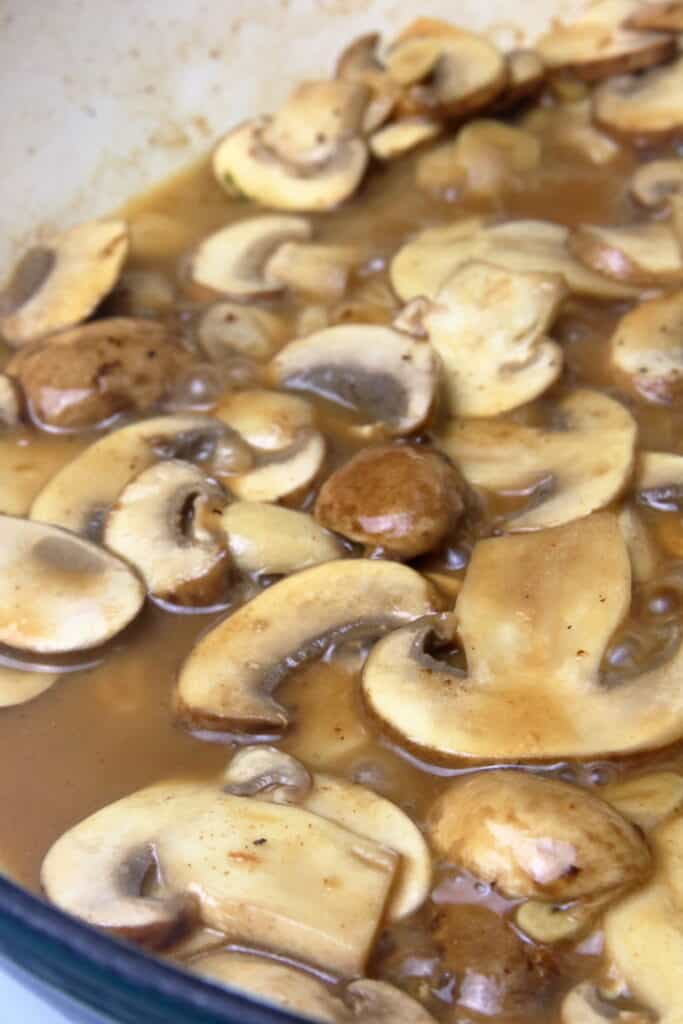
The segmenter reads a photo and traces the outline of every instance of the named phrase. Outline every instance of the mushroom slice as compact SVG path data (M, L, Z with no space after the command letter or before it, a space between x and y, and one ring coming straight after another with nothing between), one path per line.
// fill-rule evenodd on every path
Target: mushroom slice
M433 402L437 379L437 364L430 346L384 326L358 324L333 326L287 344L271 363L271 374L275 383L295 390L309 391L368 416L370 421L384 424L392 436L411 433L426 420Z
M378 58L377 52L380 40L379 33L370 33L360 37L347 46L338 59L335 69L335 77L354 82L360 83L369 88L371 95L362 118L362 129L365 134L369 134L377 130L391 115L401 96L401 87L391 79Z
M466 417L495 416L533 400L545 391L558 377L562 368L561 347L547 337L547 332L567 291L562 276L506 270L484 262L472 261L461 266L443 285L420 319L420 325L439 355L445 371L450 413Z
M636 171L631 179L630 188L631 195L645 207L659 207L666 204L671 196L677 194L683 194L683 159L663 159L649 162L641 165Z
M95 925L145 945L161 946L190 917L223 932L234 942L265 947L345 975L362 974L398 868L399 858L393 851L298 806L267 803L226 794L214 780L207 782L168 781L143 789L98 811L56 840L42 864L42 883L48 897L61 908ZM142 896L144 878L155 865L159 875L159 896Z
M571 233L569 243L571 251L587 266L607 276L634 284L646 286L673 283L683 280L683 252L669 224L654 222L620 227L602 227L591 225L582 225Z
M419 186L429 192L452 194L461 190L480 195L496 196L503 189L519 181L540 163L541 146L537 138L525 130L491 119L480 119L471 122L461 129L455 140L427 153L419 160L416 171L416 179Z
M29 250L21 260L0 296L0 333L10 345L19 346L76 324L87 318L113 287L117 280L128 252L129 242L127 225L121 220L98 220L85 223L49 237L41 244Z
M593 983L588 982L582 982L569 991L562 1002L561 1011L561 1018L562 1024L617 1024L652 1024L652 1017L644 1012L621 1009L613 1005L602 997Z
M342 557L345 552L341 542L316 522L310 514L261 502L237 501L227 507L222 515L222 525L227 536L230 553L238 569L245 573L288 575L293 572Z
M631 994L653 1012L660 1024L676 1024L683 1016L683 990L680 983L680 969L683 958L683 865L683 815L679 814L660 825L649 837L653 850L656 868L655 875L648 885L629 895L609 910L604 920L605 949L608 961L625 981Z
M623 754L665 746L683 736L683 699L679 683L683 654L681 647L671 659L611 689L601 685L600 664L615 630L627 615L631 593L628 553L616 519L610 513L599 513L582 520L533 534L500 537L477 543L456 607L457 633L468 663L464 675L424 653L431 629L419 623L397 630L376 645L364 666L363 691L368 708L396 735L428 757L531 762L541 760Z
M417 1024L435 1024L435 1019L417 1002L400 990L384 982L366 979L357 980L334 990L324 984L319 978L285 964L258 956L232 952L218 952L191 962L191 969L207 978L263 998L289 1013L333 1024Z
M664 2L653 2L649 1L641 4L636 9L627 19L625 23L625 27L639 30L678 33L683 33L683 2L679 0L664 0Z
M215 466L241 465L250 458L246 445L223 424L212 418L196 416L166 416L142 421L112 432L92 444L51 478L35 499L31 508L31 519L55 524L80 533L99 535L104 517L128 483L148 467L164 458L177 458L187 461L197 461ZM215 467L214 475L221 475Z
M653 579L660 562L660 553L646 525L633 507L627 504L622 507L618 514L618 522L628 550L633 578L637 583L644 583Z
M440 117L459 118L471 115L491 102L503 89L507 80L507 68L503 55L486 38L459 29L443 21L427 18L419 18L404 30L385 55L385 63L389 75L402 86L410 87L409 102L420 111L436 113Z
M312 409L306 401L296 396L264 390L251 390L232 393L226 397L214 411L217 418L237 433L251 448L256 458L254 467L226 478L225 484L235 496L245 501L275 501L290 498L305 491L313 482L321 469L325 453L325 443L321 434L315 429Z
M27 671L0 665L0 708L20 705L32 700L50 688L59 678L59 673L47 671Z
M515 924L530 938L535 942L545 944L576 940L592 926L596 917L613 898L613 893L607 893L595 897L582 899L566 904L549 903L533 899L525 901L515 912Z
M5 374L0 374L0 425L7 427L13 427L19 425L21 412L18 393L15 385L12 379Z
M511 532L542 529L566 523L600 509L618 497L628 481L633 468L637 426L632 416L620 403L600 393L579 389L558 405L558 425L554 427L530 427L505 421L452 421L436 442L459 466L466 480L475 487L511 494L529 494L533 496L533 504L506 522L506 529Z
M610 340L609 353L613 369L639 396L647 401L667 404L679 398L683 384L683 353L681 349L681 334L683 330L683 289L639 304L621 318Z
M428 817L428 834L438 856L472 874L510 899L531 898L554 902L566 902L608 892L617 892L640 882L650 866L650 852L638 829L605 802L587 791L556 779L544 778L520 771L498 770L479 773L453 782L431 808Z
M197 338L202 349L214 362L220 362L237 355L260 361L270 359L286 336L286 326L280 318L268 311L231 302L219 302L209 307L200 319L197 329Z
M683 808L683 775L669 771L658 771L605 785L598 791L601 798L611 804L622 815L647 833Z
M357 247L346 245L328 245L290 242L281 246L270 259L266 267L266 272L268 277L295 291L325 300L340 299L346 290L350 273L355 265L361 262L361 253Z
M84 539L52 526L2 515L0 519L0 608L0 642L12 647L37 653L61 653L87 649L100 645L118 633L137 615L144 601L144 589L138 577L119 559Z
M583 99L578 101L566 102L559 107L538 107L530 112L524 119L523 126L527 131L538 133L542 140L549 141L560 148L569 150L597 166L603 166L615 159L620 152L620 146L612 137L597 128L593 122L591 104L589 100Z
M107 515L103 538L107 547L135 566L140 571L151 595L172 605L211 605L224 599L231 567L221 518L226 499L221 489L208 482L202 471L190 463L168 460L149 467L127 485Z
M190 275L193 282L216 293L235 300L248 301L259 298L271 298L284 288L282 283L270 276L266 269L269 258L286 242L310 239L312 231L309 222L301 217L274 215L250 218L227 226L206 237L199 245L192 259Z
M396 563L356 559L334 561L304 570L271 586L207 633L194 648L181 670L176 695L177 715L191 726L250 733L281 732L289 722L289 714L270 694L286 671L313 654L321 652L324 644L352 632L375 634L435 611L434 596L430 587L415 571Z
M568 69L587 82L611 77L616 74L644 69L662 63L672 57L677 50L674 37L653 32L633 31L624 27L624 23L637 5L632 0L598 0L569 23L554 21L550 30L535 43L542 58L552 70Z
M431 855L421 832L397 806L367 788L339 777L318 773L304 780L305 767L293 757L271 747L264 748L260 745L243 748L235 755L226 772L227 792L236 793L232 779L236 777L238 795L252 795L268 801L294 803L315 814L332 821L401 855L401 872L391 896L387 912L389 920L398 920L411 914L423 904L428 896L432 878Z
M561 225L538 220L516 220L494 224L479 218L469 218L443 228L427 229L401 248L393 259L390 270L392 286L403 301L419 296L434 298L447 278L464 263L473 260L483 260L508 270L561 274L572 293L608 299L638 297L640 289L621 281L611 279L584 266L568 249L569 230Z
M416 116L403 118L381 127L370 136L369 143L372 154L377 158L384 161L389 161L397 158L425 143L434 139L440 135L443 129L440 123L423 116Z
M507 110L536 95L542 87L546 78L546 65L538 52L532 49L515 49L506 54L507 69L508 75L506 87L496 104L496 111Z
M683 127L683 110L679 100L683 87L683 57L679 57L674 63L640 76L621 76L604 83L596 90L593 100L594 115L600 124L620 135L633 136L645 139L670 135Z

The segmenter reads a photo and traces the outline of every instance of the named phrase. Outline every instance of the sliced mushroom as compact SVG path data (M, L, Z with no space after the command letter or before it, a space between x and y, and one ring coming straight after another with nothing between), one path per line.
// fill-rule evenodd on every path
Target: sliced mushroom
M610 803L622 815L647 833L683 808L683 775L669 771L656 771L629 779L610 783L600 788L599 793L602 799Z
M360 136L363 116L369 97L368 88L360 83L338 79L330 81L306 82L299 86L275 116L247 122L230 132L216 148L213 158L214 174L221 185L237 188L250 198L275 209L309 211L332 209L352 194L362 179L368 160L367 146Z
M388 920L398 920L411 914L423 904L428 896L432 878L431 855L422 834L416 826L397 806L368 789L339 777L317 773L305 780L303 775L306 771L303 765L294 758L272 747L264 748L260 745L243 748L235 755L226 772L227 791L279 803L293 803L319 816L335 822L365 838L370 839L401 855L401 872L391 896L387 912Z
M429 810L428 833L437 855L466 870L510 899L531 898L554 902L563 902L625 889L641 881L650 866L650 852L639 831L608 804L587 791L556 779L538 777L524 771L486 771L454 782Z
M385 62L389 75L402 86L409 87L409 103L420 111L432 112L442 117L459 118L471 115L491 102L505 87L507 76L506 63L501 53L486 38L459 29L443 21L429 18L419 18L404 30L386 53Z
M567 246L569 231L566 227L546 221L516 220L494 224L479 218L469 218L443 228L426 229L399 250L391 264L391 282L399 297L405 301L418 296L434 297L447 278L464 263L473 260L484 260L497 266L516 271L562 274L571 292L600 298L622 298L637 297L641 290L622 281L611 279L588 268L572 255Z
M227 794L214 779L209 782L162 782L133 794L97 812L57 839L42 864L42 884L49 898L63 909L95 925L144 945L162 946L180 926L193 919L226 933L231 941L269 948L348 976L362 973L400 862L397 853L298 806L273 804ZM159 877L158 896L142 896L143 880L155 866Z
M519 906L515 914L515 923L524 933L536 943L551 944L560 942L575 941L593 925L597 916L614 897L610 892L593 897L585 898L568 903L554 903L544 902L534 899L528 900Z
M49 237L41 244L29 250L18 264L0 297L0 333L10 345L19 346L76 324L87 318L115 284L127 255L129 245L128 228L123 220L99 220L85 223Z
M58 653L88 649L99 645L118 633L138 614L144 600L144 589L138 577L119 559L91 543L56 527L2 515L0 519L0 608L0 642L15 648L40 653Z
M273 215L251 218L227 226L211 234L202 241L193 256L190 269L191 281L213 292L234 300L247 301L260 298L271 298L284 288L280 281L271 277L266 268L270 258L283 244L296 240L308 240L311 236L311 226L305 218Z
M444 370L450 413L466 417L495 416L533 400L554 383L561 373L563 360L561 347L546 335L567 292L563 277L556 275L505 270L488 263L473 261L459 267L439 290L432 304L419 299L419 329L426 334L440 357Z
M630 193L638 202L647 207L659 207L666 204L671 196L677 194L683 194L683 159L663 159L649 162L641 165L634 174L630 183Z
M596 90L593 100L594 115L600 124L618 134L646 139L670 135L683 127L683 113L679 99L683 85L683 56L673 63L641 76L625 76L616 78L604 83Z
M357 324L331 327L290 343L278 354L271 364L271 374L275 383L295 390L310 391L368 416L370 421L383 424L392 435L408 434L424 423L431 409L436 386L437 368L435 357L429 345L382 326Z
M553 70L568 69L587 82L611 77L616 74L648 68L662 63L674 55L676 48L674 37L657 33L636 31L624 27L624 23L634 9L633 0L599 0L583 10L580 16L567 23L554 20L549 31L535 43L544 61Z
M569 991L562 1002L561 1011L561 1018L562 1024L617 1024L652 1024L652 1018L649 1014L642 1012L622 1009L612 1004L602 997L592 982L582 982Z
M245 306L230 302L219 302L209 307L200 319L197 329L197 338L202 349L213 361L220 362L237 355L260 361L270 359L286 336L286 327L283 321L273 313L250 306Z
M660 563L660 555L657 547L647 527L632 505L624 505L618 514L618 522L628 550L633 578L637 582L641 583L650 581L654 576Z
M678 0L663 0L663 2L655 2L649 1L639 5L636 9L627 19L625 23L625 27L639 30L678 33L683 33L683 3Z
M231 570L226 538L222 526L222 514L226 499L221 489L207 481L203 473L195 465L174 460L168 460L149 467L125 487L107 515L103 537L105 545L139 570L151 595L173 605L201 606L217 603L224 599Z
M423 116L415 116L400 119L382 127L373 132L369 139L369 144L372 154L377 158L384 161L389 161L397 158L411 151L426 142L437 138L441 133L443 129L439 122Z
M71 329L21 351L7 364L6 371L22 386L30 411L39 423L54 427L74 429L97 425L124 411L145 412L159 403L191 361L190 355L181 347L177 338L166 327L146 319L112 318L92 322Z
M377 634L386 628L429 614L435 608L432 588L414 571L397 563L362 560L338 560L310 568L276 583L206 634L196 645L181 670L176 695L177 716L191 726L251 733L280 732L289 722L288 712L269 695L288 669L321 650L323 644L352 630Z
M612 366L617 375L640 397L650 402L669 403L678 399L683 387L683 352L681 348L681 335L683 331L683 289L639 304L623 316L617 325L610 341L609 352Z
M57 524L80 534L99 535L104 517L126 486L147 467L164 458L176 458L207 463L215 476L220 476L222 471L234 471L249 464L250 456L247 446L223 424L216 420L198 416L169 416L149 419L121 428L96 441L54 475L36 497L31 508L31 519Z
M497 197L503 190L523 181L525 176L540 164L541 147L538 139L527 131L495 120L482 119L471 122L462 128L455 139L421 157L416 168L416 181L424 191L451 196L462 192Z
M21 414L19 398L16 387L13 380L4 373L0 375L0 425L7 427L14 427L20 422Z
M321 487L315 508L316 519L324 526L370 548L380 548L394 557L408 559L437 547L456 525L464 509L461 483L457 473L445 458L436 452L400 445L364 449L334 472Z
M646 286L673 283L683 280L683 252L673 231L667 223L649 223L610 228L584 224L571 233L569 241L570 249L585 265L607 276L638 285Z
M539 53L532 49L515 49L506 54L507 70L507 83L504 91L497 101L496 106L497 111L505 111L536 95L541 90L546 78L546 66Z
M0 709L20 705L31 701L54 685L59 678L59 673L47 671L27 671L0 665Z
M291 1013L331 1024L390 1024L435 1024L435 1019L418 1003L400 990L384 982L365 979L356 980L340 988L331 989L317 977L282 963L262 957L232 952L220 952L201 958L191 963L192 970L208 978L260 997Z
M391 732L427 757L530 762L540 760L622 754L661 747L683 737L683 701L678 680L683 662L683 648L660 666L648 669L613 689L601 685L600 664L614 631L627 615L631 596L629 555L616 520L610 513L599 513L585 519L533 534L501 537L477 543L456 607L457 633L468 663L465 675L425 654L431 628L417 623L394 632L374 646L363 671L363 691L367 705Z
M550 141L553 145L584 157L589 162L597 166L604 166L616 158L620 152L620 145L611 137L593 124L591 102L585 98L577 101L565 102L559 107L537 107L524 118L523 126L527 131L538 133L542 141Z
M298 570L343 557L345 552L341 542L317 523L310 514L265 503L245 501L237 501L227 507L222 516L222 526L226 533L230 552L237 567L244 573L287 575Z
M332 300L341 298L347 287L349 276L354 266L361 262L361 253L357 246L302 243L291 242L281 246L270 259L265 269L268 277L297 292L313 296L322 300Z
M321 470L325 454L325 442L322 435L315 429L313 412L309 404L299 397L266 390L250 390L231 393L223 399L214 411L217 418L233 430L248 443L256 457L254 467L226 478L225 483L235 496L245 501L276 501L294 497L304 492L313 482Z
M467 481L475 487L504 493L531 496L531 505L506 521L507 531L537 530L566 523L600 509L615 499L627 484L633 468L637 426L632 416L620 403L597 392L579 389L559 404L556 426L532 427L504 421L452 421L436 441L458 465Z

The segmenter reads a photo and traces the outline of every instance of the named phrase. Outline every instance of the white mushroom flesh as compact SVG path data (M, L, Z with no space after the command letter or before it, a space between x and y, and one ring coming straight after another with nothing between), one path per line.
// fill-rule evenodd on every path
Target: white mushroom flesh
M342 544L333 534L321 527L309 513L299 511L261 502L236 501L226 507L222 515L222 524L232 558L240 571L248 573L284 575L344 556L345 550Z
M593 99L594 115L599 124L619 135L646 139L652 137L666 136L679 130L683 125L683 113L679 99L683 85L683 56L675 62L641 76L628 75L605 82L597 89Z
M644 286L683 280L683 252L670 225L658 223L647 223L629 226L609 228L590 225L579 226L570 236L570 247L573 253L590 268L609 277Z

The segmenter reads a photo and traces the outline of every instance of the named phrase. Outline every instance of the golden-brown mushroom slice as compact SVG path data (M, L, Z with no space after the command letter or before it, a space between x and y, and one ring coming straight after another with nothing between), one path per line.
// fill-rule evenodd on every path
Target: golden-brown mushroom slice
M486 38L461 30L439 19L419 18L402 32L385 54L385 63L389 76L408 90L408 102L414 109L446 118L462 118L478 111L493 101L504 88L507 80L507 67L503 55Z
M466 192L477 195L496 196L504 189L522 182L525 176L540 164L541 147L538 138L523 129L491 119L477 119L463 127L455 139L425 154L417 163L416 180L419 186L427 192L450 195Z
M446 279L464 263L473 260L484 260L497 266L516 271L561 274L571 291L577 294L608 299L639 297L640 288L595 272L577 260L568 248L569 230L564 226L547 221L529 220L513 220L496 224L479 217L471 217L443 228L426 229L399 249L392 261L390 271L392 286L401 299L406 301L419 296L434 298Z
M637 5L631 0L599 0L586 8L579 16L566 23L555 20L548 32L537 41L536 46L541 56L551 70L568 69L583 80L592 81L610 77L616 74L639 70L663 63L676 53L676 43L674 37L653 32L637 31L624 27L624 23Z
M344 975L362 974L401 861L398 853L297 805L280 805L227 794L220 778L201 782L167 781L145 788L103 808L65 833L50 849L43 863L41 877L46 894L57 906L101 928L147 946L162 946L185 923L196 921L226 933L233 942L265 947ZM143 882L155 866L159 875L155 895L143 896Z
M232 557L239 570L246 573L286 575L299 570L343 557L346 552L341 541L317 523L311 514L262 502L236 501L224 510L221 521Z
M546 335L567 292L563 277L558 275L509 271L478 260L461 266L440 288L433 303L416 300L416 321L420 332L425 332L440 358L444 370L450 413L465 417L482 417L498 415L535 399L554 383L561 373L563 359L561 347Z
M636 422L623 405L600 393L580 389L564 399L558 407L558 424L545 427L532 427L502 420L451 421L436 441L457 464L468 482L474 487L505 494L528 495L533 498L530 506L506 520L505 529L511 532L543 529L563 524L603 508L619 496L629 481L634 465L636 434Z
M639 304L623 316L617 325L610 341L609 350L610 360L616 374L640 397L648 401L668 404L679 397L683 383L683 353L680 340L683 329L683 289Z
M628 779L618 781L602 786L598 792L601 798L611 804L621 814L647 833L664 821L680 811L683 806L683 775L670 771L655 771Z
M424 116L413 116L394 121L377 129L369 138L369 144L372 154L377 158L384 161L391 161L415 149L426 142L432 141L440 135L443 129L439 122Z
M191 361L189 354L182 348L177 337L162 325L149 320L119 317L95 321L64 331L57 336L23 349L7 364L7 373L19 382L26 397L30 411L39 423L58 428L78 429L103 423L119 413L127 411L139 413L148 411L162 400Z
M370 33L360 37L347 46L338 59L335 68L335 77L362 84L370 90L370 96L362 120L362 129L365 134L371 134L389 119L401 97L401 88L389 75L378 57L380 38L379 33Z
M173 606L198 606L215 604L225 599L232 568L221 517L227 498L221 489L207 480L203 472L195 465L176 460L166 460L148 468L126 486L108 513L103 534L104 544L139 570L151 595Z
M615 516L603 512L566 525L532 534L506 536L477 543L456 608L456 630L468 664L463 674L425 653L431 627L416 623L393 632L374 646L363 671L363 693L368 707L392 734L427 758L530 762L542 760L624 754L666 746L683 737L683 701L679 683L683 654L680 647L672 658L611 689L601 684L601 663L613 634L628 612L632 594L629 556Z
M593 122L591 103L586 98L576 101L563 103L560 107L536 107L524 118L522 125L528 131L539 134L542 140L549 141L557 147L582 156L590 163L601 167L613 161L620 152L620 146L611 136L597 128Z
M46 238L44 242L27 251L0 295L0 335L10 344L17 347L76 324L87 318L113 287L117 280L128 252L129 243L128 230L124 220L91 221Z
M207 236L196 249L190 265L190 278L195 284L230 299L243 301L276 296L285 286L279 281L271 277L267 270L268 261L281 246L294 240L309 240L312 230L308 220L299 217L274 215L249 218L227 226Z
M638 167L630 182L630 193L637 202L646 207L664 207L671 196L683 194L683 159L678 159L664 159L647 162Z
M189 726L246 733L281 732L290 719L288 713L270 694L289 668L322 649L322 644L353 629L374 634L435 611L433 591L420 575L399 563L342 559L304 570L273 585L206 634L194 648L181 670L176 693L176 707L179 718Z
M437 366L435 356L429 345L384 326L358 324L331 327L292 342L284 347L271 364L270 371L274 384L317 394L366 415L371 422L383 424L392 435L410 433L425 421L432 407L437 381Z
M0 669L0 709L19 705L29 702L53 686L59 678L59 673L52 671L31 671L11 668L1 664Z
M189 968L211 980L253 994L291 1013L331 1024L422 1024L435 1024L435 1019L418 1003L400 990L384 982L366 979L356 980L333 990L317 977L280 962L253 955L233 952L218 952L194 960Z
M649 286L672 284L683 280L683 251L671 226L665 223L653 222L617 227L604 227L593 225L582 225L571 233L569 241L570 249L585 265L604 275L636 285Z
M237 356L243 356L258 362L270 359L285 339L287 332L285 322L271 311L227 301L211 305L202 315L197 326L197 339L201 348L212 361L222 362Z
M683 57L679 57L674 63L640 76L628 76L618 77L602 84L596 91L593 98L594 115L599 124L619 135L647 139L666 137L680 130L683 125L683 113L680 102L680 96L683 89Z
M651 864L650 852L639 830L604 801L587 791L562 781L508 769L479 773L453 782L431 807L428 817L428 834L437 856L464 869L512 900L522 898L562 903L606 893L616 894L642 881Z
M351 272L355 266L362 262L362 252L358 246L288 242L280 246L267 263L266 272L268 277L295 292L324 301L340 299L346 290Z
M88 649L100 645L121 631L138 613L144 600L144 588L140 580L124 562L88 541L53 526L2 515L0 520L0 605L3 610L0 622L0 643L22 650L38 653L61 653Z
M296 89L276 115L249 121L234 129L218 144L213 156L213 169L218 182L228 188L236 188L250 198L274 209L306 212L332 209L352 194L362 179L368 160L367 145L361 136L362 122L370 91L361 83L336 79L331 81L305 82Z
M641 3L625 22L626 27L638 30L678 33L683 33L683 3L679 0L663 0L663 2L654 2L647 0L647 2Z

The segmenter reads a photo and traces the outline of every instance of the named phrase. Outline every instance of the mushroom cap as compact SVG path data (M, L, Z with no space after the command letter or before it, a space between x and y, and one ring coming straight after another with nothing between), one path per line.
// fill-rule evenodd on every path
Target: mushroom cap
M228 225L204 238L197 248L191 261L190 276L193 282L227 298L242 301L272 297L282 290L283 285L267 273L266 266L271 256L286 242L310 239L312 232L309 222L302 217L270 215L250 218Z
M394 121L378 129L370 135L369 142L370 150L375 157L381 160L389 161L401 156L426 142L434 139L440 135L443 129L439 122L423 116L413 116Z
M632 886L645 876L650 866L650 852L639 830L605 802L586 790L556 779L544 778L520 771L498 770L478 773L453 782L431 807L428 818L428 836L438 856L474 875L509 899L530 898L562 903Z
M221 516L227 499L221 489L208 481L202 471L192 464L168 459L149 467L126 486L107 515L103 538L105 545L137 568L145 581L150 594L173 605L210 605L224 600L231 568Z
M654 160L640 165L635 172L630 183L630 192L634 199L646 207L658 207L664 205L672 194L683 194L683 158Z
M461 265L445 282L421 318L421 326L439 355L444 369L450 412L464 417L495 416L533 400L553 384L561 373L563 357L561 347L547 337L547 332L567 292L563 277L558 275L510 271L478 260Z
M0 334L9 344L17 347L78 323L87 318L115 284L128 253L129 239L127 225L121 219L91 221L54 235L38 246L30 249L19 263L0 298Z
M3 610L0 619L0 642L15 648L40 653L59 653L88 649L99 645L118 633L137 615L144 601L144 589L139 579L125 563L92 543L56 527L2 515L0 519L0 606Z
M629 383L638 396L648 401L666 403L676 400L683 390L683 354L680 341L683 330L683 289L639 304L623 316L617 325L610 341L609 350L611 365L620 377Z
M533 504L505 522L505 529L511 532L542 529L566 523L600 509L618 497L628 482L633 468L637 428L634 419L624 406L601 393L580 389L558 404L559 427L531 427L501 420L483 421L451 421L436 442L458 465L465 478L472 486L495 491L533 495Z
M357 559L333 561L301 571L271 586L204 635L191 652L181 669L176 692L176 713L187 725L245 733L281 732L290 719L286 711L270 694L288 669L321 650L324 643L352 631L376 634L389 627L408 622L436 610L430 586L415 571L396 563Z
M471 217L442 228L426 229L401 248L393 258L390 270L391 282L399 297L405 301L418 296L434 297L447 278L464 263L473 260L484 260L497 266L516 271L561 274L571 292L602 298L621 298L638 297L640 290L624 282L613 280L586 267L574 257L568 248L569 230L561 225L545 221L531 220L514 220L495 224L478 217Z
M266 310L231 302L218 302L207 309L202 315L197 327L197 339L203 351L214 361L218 362L237 354L258 361L270 359L286 335L286 326L278 316Z
M34 699L51 687L59 678L59 673L48 671L28 671L0 665L0 708L4 708L23 704Z
M430 346L389 328L375 325L356 324L330 327L289 343L278 354L269 366L274 383L296 390L310 391L352 409L362 411L372 421L384 424L392 435L410 433L424 422L431 409L437 383L437 363Z
M225 793L217 779L203 782L167 781L148 787L107 806L75 826L54 843L43 862L41 878L47 896L61 908L94 925L146 945L161 945L189 918L226 933L235 942L269 948L348 976L362 973L401 860L394 851L298 806L264 802ZM143 879L156 864L159 876L159 895L143 896Z
M594 116L599 123L618 134L643 138L667 136L683 127L683 113L679 99L683 86L683 57L679 57L674 63L640 76L628 75L612 79L604 83L596 90L593 100Z
M645 286L672 283L683 280L683 252L670 225L664 223L655 222L617 227L603 227L592 225L582 225L571 233L569 243L571 251L587 266L604 275L633 284Z
M316 977L283 963L257 956L233 952L218 952L193 962L192 969L208 978L261 997L290 1013L333 1024L353 1024L361 1021L365 1024L435 1024L435 1019L418 1003L402 991L384 982L366 979L355 980L342 988L337 987L333 990Z
M274 209L307 212L330 210L348 198L356 189L364 175L368 160L368 151L365 142L359 138L350 138L341 142L327 160L318 164L300 166L285 162L264 143L263 132L268 123L265 118L241 125L228 134L217 147L213 156L213 171L219 183L232 182L249 198Z
M367 705L392 733L428 758L526 762L623 754L662 747L683 736L683 701L678 680L683 658L680 647L673 658L609 690L600 683L600 664L616 627L625 619L630 603L631 580L628 553L616 519L610 513L598 513L587 518L538 533L506 536L477 543L456 607L456 629L468 663L465 676L424 654L430 627L416 624L397 630L376 644L364 667L362 687Z
M551 29L536 42L536 46L543 59L552 70L568 69L584 80L593 81L621 73L644 69L668 60L676 51L675 41L672 37L653 32L634 31L623 26L626 20L638 5L631 0L600 0L590 6L568 24L554 21Z
M231 556L240 571L246 573L287 575L298 570L343 557L345 550L341 542L316 522L314 518L308 513L260 502L237 501L227 506L222 515L222 526L225 531Z
M32 519L56 524L79 533L98 532L102 518L129 482L152 464L164 458L174 457L189 460L207 461L220 452L221 445L234 446L234 438L226 425L208 417L178 415L151 418L118 429L96 441L54 475L35 498L30 513Z
M190 356L181 346L178 339L164 325L145 319L116 317L94 321L70 329L20 351L9 362L5 370L21 384L31 413L41 424L68 429L80 429L101 424L123 411L146 412L164 398L180 374L190 364Z
M268 276L294 291L328 301L341 298L347 288L349 276L355 265L362 263L362 252L358 246L303 243L290 242L281 246L269 260L266 269Z

